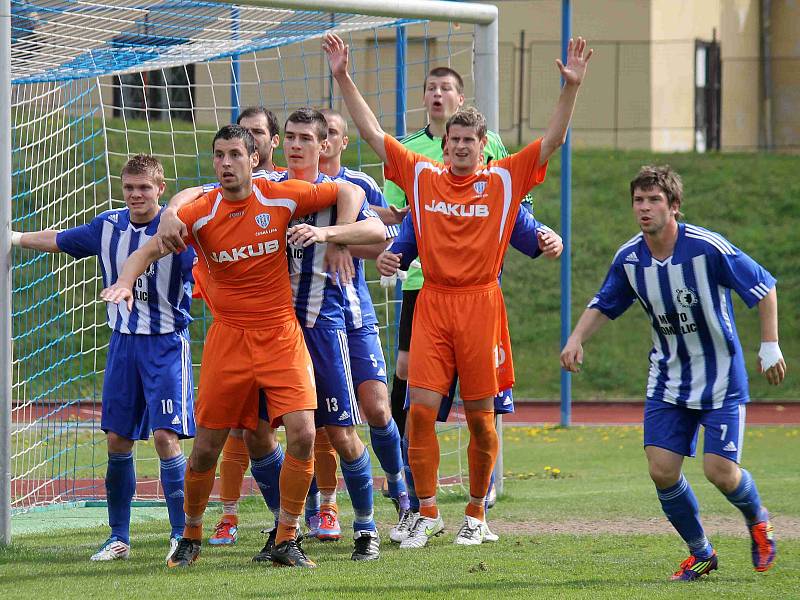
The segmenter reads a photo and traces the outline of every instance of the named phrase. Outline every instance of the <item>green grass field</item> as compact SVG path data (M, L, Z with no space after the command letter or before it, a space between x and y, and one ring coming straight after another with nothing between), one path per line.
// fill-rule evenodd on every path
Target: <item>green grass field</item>
M739 513L702 477L700 460L687 460L686 473L701 503L707 531L720 556L720 570L704 580L689 585L665 581L687 553L679 538L667 525L647 475L639 427L548 428L508 426L505 433L506 491L490 515L490 526L501 535L501 543L473 548L454 547L452 540L462 514L464 498L460 489L439 495L448 532L421 552L400 551L385 540L380 562L356 565L349 560L350 541L327 544L308 542L305 548L320 566L313 572L262 567L249 561L265 542L259 531L267 522L262 501L252 498L243 503L239 544L229 549L205 547L199 563L184 572L168 572L162 561L166 550L166 520L151 509L132 526L133 552L131 561L93 565L87 559L108 532L104 527L80 527L80 511L93 512L96 524L99 509L62 509L18 518L39 520L38 532L16 536L11 547L0 550L0 595L17 599L42 598L242 597L298 598L453 597L639 598L712 597L730 598L797 597L800 574L800 505L795 501L800 480L795 461L800 454L800 429L787 427L753 428L746 434L745 463L758 482L762 498L772 512L779 542L779 559L769 573L757 574L750 565L749 544ZM376 497L376 513L384 539L394 513L389 502ZM353 518L346 495L339 496L345 530ZM205 522L207 532L219 512L212 507Z

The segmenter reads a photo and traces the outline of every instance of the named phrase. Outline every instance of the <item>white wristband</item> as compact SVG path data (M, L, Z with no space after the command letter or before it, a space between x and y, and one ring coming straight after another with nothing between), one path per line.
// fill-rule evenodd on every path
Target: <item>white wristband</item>
M13 231L11 233L11 242L12 246L20 246L21 242L21 239L23 234L21 232Z
M391 288L395 286L397 279L397 274L389 276L381 276L380 280L380 284L382 288Z
M760 348L758 355L761 363L762 370L765 371L774 366L783 358L778 342L762 342Z

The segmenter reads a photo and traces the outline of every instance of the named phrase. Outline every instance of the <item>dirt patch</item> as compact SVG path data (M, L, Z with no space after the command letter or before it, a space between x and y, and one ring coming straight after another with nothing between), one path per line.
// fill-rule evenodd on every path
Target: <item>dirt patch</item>
M613 520L564 520L557 522L516 522L494 519L490 517L489 524L493 532L500 534L543 535L554 534L590 535L601 534L674 534L674 529L665 518ZM707 535L711 537L718 535L728 535L747 538L748 534L741 518L729 517L704 517L703 524ZM777 539L800 539L800 518L775 516L771 518Z

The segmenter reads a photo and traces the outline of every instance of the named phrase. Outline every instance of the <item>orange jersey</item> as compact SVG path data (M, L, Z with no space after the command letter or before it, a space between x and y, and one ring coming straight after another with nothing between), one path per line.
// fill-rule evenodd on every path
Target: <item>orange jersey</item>
M256 178L253 182L253 193L244 201L231 201L224 198L222 190L214 190L179 209L178 216L187 225L188 233L186 241L194 247L199 257L198 269L207 266L207 276L200 281L201 293L211 307L215 318L233 327L262 329L276 326L295 319L286 254L286 232L291 219L313 213L336 203L339 188L333 183L311 184L297 179L279 183Z
M485 285L497 281L521 202L530 189L544 180L547 164L537 167L542 140L536 141L517 153L482 166L475 173L463 177L454 175L442 164L410 151L393 137L386 135L383 142L388 159L384 168L385 176L405 191L411 210L421 262L424 266L425 280L443 286L460 288Z

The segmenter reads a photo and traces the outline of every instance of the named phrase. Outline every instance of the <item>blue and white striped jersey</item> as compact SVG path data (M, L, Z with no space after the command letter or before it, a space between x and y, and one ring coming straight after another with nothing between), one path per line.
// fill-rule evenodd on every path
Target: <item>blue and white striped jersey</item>
M133 291L135 300L133 310L129 312L125 304L107 303L107 319L109 327L120 333L154 335L168 333L186 328L191 321L190 313L192 277L192 268L195 258L194 251L190 248L179 255L170 254L153 263L135 283ZM109 210L94 218L90 223L59 232L56 239L59 249L76 258L99 257L104 286L107 287L116 281L127 257L143 245L156 233L161 213L148 224L136 225L130 222L129 209Z
M345 301L344 308L347 331L351 331L366 326L379 324L375 311L366 279L363 259L353 258L355 274L352 284L345 287ZM337 181L344 181L359 186L365 193L367 202L372 206L376 206L388 209L388 205L381 190L373 178L362 172L342 167L339 172L332 180ZM385 227L386 231L386 239L396 238L400 230L398 225L390 225Z
M297 318L301 325L307 327L344 328L346 324L344 311L346 290L332 280L324 268L324 257L328 244L314 244L305 248L288 244L287 248L290 279ZM290 227L299 223L307 223L319 227L335 225L337 217L336 205L290 222ZM267 178L273 181L284 181L288 179L288 171L268 173ZM356 220L377 216L365 202ZM331 182L332 178L320 173L315 183Z
M735 290L749 308L755 305L774 287L776 280L771 274L719 234L694 225L680 223L678 236L672 256L661 262L653 258L641 233L622 245L616 254L602 287L588 305L615 320L637 299L651 320L653 347L651 351L647 398L698 409L718 408L725 404L747 402L750 398L743 354L735 324L730 291Z

